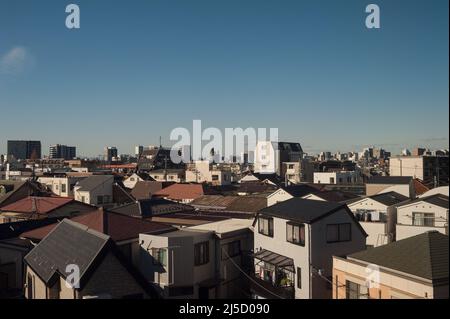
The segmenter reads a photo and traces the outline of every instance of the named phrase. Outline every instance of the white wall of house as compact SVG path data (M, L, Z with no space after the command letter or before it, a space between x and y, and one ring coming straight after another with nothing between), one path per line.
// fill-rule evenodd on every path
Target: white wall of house
M342 209L310 225L305 223L305 245L302 246L291 243L286 240L286 227L288 220L273 217L273 237L269 237L259 233L258 222L256 224L254 235L254 248L255 252L261 249L265 249L293 259L296 272L301 271L301 287L299 289L297 273L295 276L295 299L323 298L331 298L331 290L328 289L328 281L316 274L316 270L320 269L325 277L330 277L332 272L332 256L348 254L366 249L366 238L351 216L343 209ZM327 224L351 223L351 241L331 243L327 243Z
M114 178L112 177L104 182L100 184L96 187L88 191L80 190L80 186L74 186L74 196L75 200L88 204L93 205L99 205L111 203L113 199L113 184Z
M38 182L47 186L55 195L63 197L73 197L73 188L77 181L81 180L85 177L39 177Z
M399 240L417 235L432 230L438 231L445 234L448 226L448 208L441 207L424 201L417 202L397 207L396 240ZM431 214L430 217L425 217L423 224L419 220L421 219L418 213ZM414 225L413 221L413 215L417 221Z

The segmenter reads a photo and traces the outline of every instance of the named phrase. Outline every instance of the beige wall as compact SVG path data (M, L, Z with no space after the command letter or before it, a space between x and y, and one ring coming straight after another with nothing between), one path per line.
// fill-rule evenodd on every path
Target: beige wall
M405 274L397 274L394 272L381 269L378 276L371 277L378 278L379 286L373 286L369 291L370 298L377 299L388 299L435 298L448 298L448 284L444 287L433 287L430 281ZM346 280L362 285L366 285L367 272L366 271L367 263L358 262L337 257L333 257L333 299L346 299L345 286ZM446 288L446 297L444 294Z

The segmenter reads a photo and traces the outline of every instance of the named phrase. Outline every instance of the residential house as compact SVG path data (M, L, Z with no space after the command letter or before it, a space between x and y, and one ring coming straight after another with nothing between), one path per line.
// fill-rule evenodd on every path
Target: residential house
M208 161L195 161L187 165L186 170L186 182L197 183L207 183L211 185L217 186L224 185L230 185L232 181L232 172L230 168L216 164L212 164Z
M30 299L102 299L147 298L155 295L153 290L146 282L141 275L123 256L112 239L106 235L90 228L65 218L29 253L25 257L25 298Z
M75 185L74 190L74 196L75 200L88 204L100 206L105 204L109 204L113 202L113 191L114 175L92 175L80 181Z
M379 247L351 254L346 257L333 256L333 299L449 299L449 237L436 231L431 231Z
M49 195L45 188L39 183L28 181L8 181L0 180L0 207L8 205L14 203L19 200L23 199L29 196L42 196Z
M449 209L449 197L441 194L435 194L424 197L422 197L404 202L396 206L396 213L397 217L395 229L396 240L400 240L430 231L436 231L448 235Z
M0 223L7 223L19 221L57 217L70 217L81 214L85 212L92 211L95 207L90 205L78 202L71 198L59 197L38 197L30 196L13 203L0 208Z
M154 181L140 181L142 182L137 182L133 188L130 193L132 197L136 199L137 200L150 199L153 195L155 193L165 187L169 186L170 184L162 182Z
M312 183L314 179L314 163L311 161L306 159L302 159L296 162L283 162L281 168L281 176L284 181L286 185L291 184L308 183Z
M375 247L386 244L394 240L395 240L395 224L396 218L391 208L400 203L408 200L408 197L395 192L388 192L351 200L347 201L348 208L353 212L368 235L367 240L367 245Z
M308 299L331 298L332 292L330 283L332 274L332 256L349 254L365 249L366 245L366 233L345 204L293 198L261 210L256 217L254 223L255 228L254 237L254 270L252 274L251 288L255 298Z
M82 180L86 177L73 177L65 176L61 177L57 176L43 176L38 178L38 182L45 186L55 195L63 197L74 197L74 193L73 190L77 182Z
M209 299L246 297L246 281L242 280L242 269L246 254L251 250L253 243L253 235L250 229L252 221L240 219L229 219L221 221L185 228L181 230L157 235L140 234L141 249L141 270L147 280L159 286L161 295L165 298L182 298Z
M303 157L303 150L300 143L281 142L259 141L258 140L255 151L255 158L254 169L256 173L269 174L274 174L281 176L282 162L299 162Z

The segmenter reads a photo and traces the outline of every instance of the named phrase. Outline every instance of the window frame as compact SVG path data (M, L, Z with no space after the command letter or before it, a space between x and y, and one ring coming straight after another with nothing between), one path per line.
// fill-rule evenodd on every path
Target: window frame
M304 247L305 245L306 239L305 228L305 224L293 222L289 221L290 222L286 222L286 241L292 244ZM297 242L289 240L288 235L288 227L292 227L292 234L294 233L294 229L298 226L299 230L298 236L299 242ZM301 240L301 230L303 227L303 243ZM294 236L291 237L294 238Z
M340 223L336 224L327 224L326 227L326 242L329 243L333 243L348 242L352 241L352 224L350 223ZM329 234L328 228L332 226L337 226L337 240L329 240L328 237L328 232ZM341 226L345 226L343 225L349 225L349 238L345 240L342 240L341 237Z
M274 236L274 224L273 217L262 216L258 216L258 233L265 236L273 238ZM261 230L261 220L266 220L268 223L268 232L266 233Z
M194 266L200 266L208 264L210 260L209 247L209 241L204 241L202 242L196 243L194 246ZM200 247L204 245L207 248L203 251L203 255L201 252Z

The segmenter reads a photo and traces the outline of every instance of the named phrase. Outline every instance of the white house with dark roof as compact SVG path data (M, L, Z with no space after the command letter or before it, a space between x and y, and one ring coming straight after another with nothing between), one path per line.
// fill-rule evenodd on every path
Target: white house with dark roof
M449 237L436 231L421 234L386 245L344 256L333 256L333 299L449 299Z
M113 199L113 193L114 175L92 175L78 182L74 187L74 196L75 200L88 204L95 205L99 205L99 206L112 203Z
M396 235L396 239L399 240L420 234L425 232L434 230L444 234L448 234L449 208L449 197L438 193L436 194L419 198L402 203L396 207L397 212Z
M254 239L253 268L251 284L251 290L255 298L286 299L312 299L331 298L332 290L330 285L332 272L332 256L349 254L366 248L366 233L345 204L293 198L261 210L257 215L254 222Z
M375 247L387 244L395 239L394 231L395 233L395 214L391 214L388 212L389 208L395 205L408 200L408 197L395 192L388 192L351 200L347 201L348 208L352 211L368 235L367 240L367 245Z

